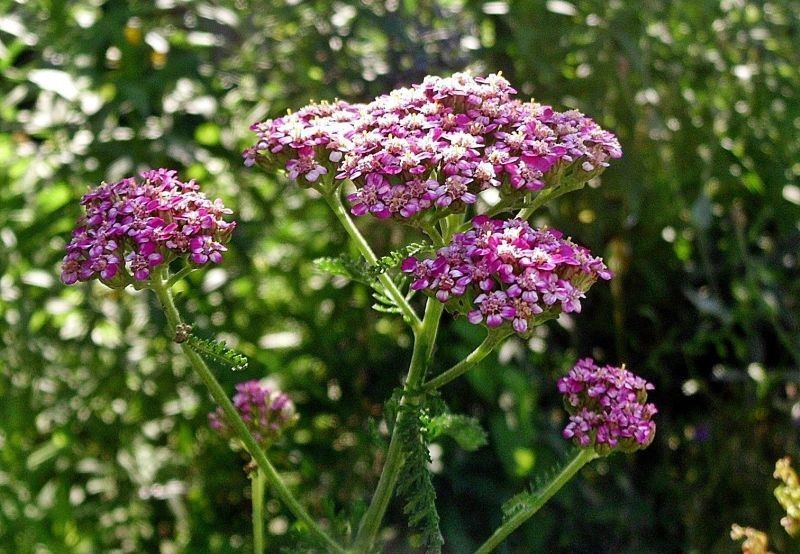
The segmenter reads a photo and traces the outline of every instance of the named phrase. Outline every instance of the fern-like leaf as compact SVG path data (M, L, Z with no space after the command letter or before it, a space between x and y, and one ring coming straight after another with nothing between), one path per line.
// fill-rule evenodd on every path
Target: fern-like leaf
M487 443L487 434L481 426L477 419L464 415L458 414L444 413L433 417L428 420L425 425L427 432L428 440L434 440L441 436L449 436L455 440L460 447L468 451L473 451L483 446Z
M503 517L503 521L507 521L523 510L530 509L542 494L544 488L548 486L555 478L570 462L575 456L577 448L567 456L563 462L554 465L544 472L536 476L535 480L530 484L529 489L516 495L504 503L502 507Z
M369 268L369 272L375 279L379 275L401 264L403 260L424 250L430 249L430 245L423 243L411 243L378 259L377 263Z
M234 371L238 371L246 369L249 363L248 358L242 354L228 347L224 341L218 341L211 339L204 339L189 333L186 343L190 348L203 357L207 359L221 364L232 369Z
M364 284L370 285L374 279L370 274L370 269L366 262L347 255L343 254L335 257L326 257L318 258L313 261L314 266L320 271L336 276L342 276Z
M439 526L439 516L435 506L436 495L428 465L431 461L423 430L422 418L424 411L420 406L404 404L399 406L400 412L397 423L398 438L406 455L398 480L397 493L405 501L404 512L409 518L409 526L418 529L427 552L439 553L444 542Z
M531 507L536 498L536 496L530 491L524 491L515 495L504 503L501 508L503 516L503 522L505 522L512 518L519 513Z

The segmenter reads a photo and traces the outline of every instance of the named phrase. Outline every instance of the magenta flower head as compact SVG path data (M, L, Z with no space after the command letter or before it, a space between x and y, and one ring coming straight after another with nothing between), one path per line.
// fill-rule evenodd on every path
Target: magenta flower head
M632 452L647 447L655 437L656 425L652 418L657 412L655 405L647 402L647 391L654 389L652 384L622 367L609 366L598 367L592 358L587 358L577 362L569 374L558 381L558 389L564 397L564 404L570 415L569 422L563 432L564 438L571 439L582 448L594 447L598 454L606 455L613 451Z
M600 258L593 257L587 249L577 245L554 229L534 229L525 220L515 219L503 221L477 215L472 221L472 230L454 235L449 245L438 250L436 257L428 259L407 258L402 265L402 270L412 276L411 288L433 295L452 312L466 315L469 322L493 328L508 325L516 332L524 335L532 330L533 326L562 312L581 312L581 298L598 278L609 280L612 275Z
M293 425L298 419L293 402L287 395L277 390L271 389L257 380L250 380L236 385L236 392L233 398L233 404L257 442L265 449L280 437L285 430ZM210 427L226 438L234 438L236 434L231 428L221 408L215 410L208 415Z
M131 283L147 281L154 269L183 256L193 267L220 262L227 243L235 226L235 222L225 222L223 216L233 213L218 200L212 201L205 196L194 181L183 182L178 179L174 170L158 169L142 172L140 178L131 177L115 183L104 183L85 194L81 202L85 211L72 235L62 266L61 279L67 285L96 278L111 287L123 287Z
M244 164L249 167L257 163L267 169L284 169L290 179L295 180L302 186L311 186L323 176L333 172L345 154L351 147L349 136L355 127L353 123L360 115L362 105L352 105L342 101L331 103L310 104L293 113L289 113L282 117L253 124L250 129L258 135L258 143L243 152Z
M314 104L280 118L252 125L259 138L255 145L244 152L245 164L284 169L290 178L309 186L325 175L334 185L349 180L357 189L347 197L353 214L413 221L423 216L432 221L476 203L478 192L496 188L510 207L522 202L526 193L573 182L584 183L604 170L610 160L623 155L616 136L600 128L593 120L576 111L556 112L553 108L533 102L522 103L514 98L516 91L499 73L482 78L459 72L447 78L428 76L422 83L392 91L363 106L344 103Z

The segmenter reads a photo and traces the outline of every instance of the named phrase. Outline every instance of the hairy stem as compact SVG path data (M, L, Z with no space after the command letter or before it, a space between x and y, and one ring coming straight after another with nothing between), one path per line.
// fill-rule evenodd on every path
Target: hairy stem
M376 265L378 260L367 241L355 225L343 204L338 191L324 193L324 197L339 221L367 262L372 266ZM415 332L419 330L421 321L397 286L389 275L383 273L378 275L378 279L385 288L388 295L400 308L404 317Z
M493 332L492 330L487 336L482 343L471 352L467 357L444 372L426 382L422 387L424 391L432 391L439 388L462 375L480 362L489 354L511 334L509 331Z
M532 516L571 479L575 476L580 469L592 460L596 459L598 455L593 448L579 450L573 459L542 488L538 490L535 501L500 525L490 538L476 550L475 554L487 554L493 550L515 530Z
M264 515L263 511L264 499L264 490L266 482L265 476L262 470L257 467L251 476L252 517L254 544L254 554L264 554Z
M354 545L356 552L369 552L376 539L385 513L395 488L404 457L397 431L400 425L398 420L394 426L383 469L370 505L361 521ZM404 387L404 391L417 389L422 381L432 356L440 319L444 306L437 299L429 298L427 302L424 316L419 330L415 335L415 341L409 370ZM405 404L408 400L405 395L401 400L401 404Z
M180 346L194 370L206 386L214 399L224 412L227 421L252 457L278 497L296 517L306 525L311 533L324 543L331 552L344 552L342 548L321 528L295 498L272 465L236 410L222 387L204 361L188 344L182 342ZM158 298L167 318L171 332L174 333L181 320L173 300L171 291L159 275L152 279L151 286Z
M553 200L565 194L579 190L584 187L585 182L577 182L577 183L566 185L559 185L545 190L541 192L534 198L530 204L519 211L516 217L523 220L528 220L534 212L544 205L548 201Z

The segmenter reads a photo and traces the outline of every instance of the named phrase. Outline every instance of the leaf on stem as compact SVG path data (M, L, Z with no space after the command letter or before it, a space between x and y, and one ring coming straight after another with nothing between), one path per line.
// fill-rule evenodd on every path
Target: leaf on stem
M189 334L185 343L198 354L210 361L216 362L228 367L234 371L244 370L248 367L249 361L247 357L239 352L228 347L224 341L219 341L212 339L202 339L193 334Z
M375 265L369 268L369 272L375 279L379 275L385 273L389 270L398 266L407 258L415 255L422 251L431 250L431 245L424 243L410 243L410 244L391 252L385 256L380 257Z
M541 474L536 476L535 480L531 483L529 489L518 494L509 499L503 504L501 509L503 513L503 523L512 518L520 512L531 509L541 495L543 490L563 471L565 467L571 463L577 453L580 449L576 448L561 462L553 466Z
M439 553L444 542L439 526L439 516L435 505L436 495L428 465L431 461L422 421L424 410L423 406L404 404L399 407L400 412L397 424L397 432L405 457L400 473L397 486L397 494L405 500L404 512L409 518L409 527L415 528L420 532L422 541L428 552Z
M481 426L478 420L472 417L460 414L445 413L431 418L427 421L425 426L427 433L427 438L432 441L441 436L448 436L454 439L462 449L469 451L473 451L483 446L487 443L487 433Z
M373 279L369 274L369 267L367 263L362 260L343 254L335 257L324 257L315 259L313 263L318 270L336 276L342 276L364 284L370 285Z

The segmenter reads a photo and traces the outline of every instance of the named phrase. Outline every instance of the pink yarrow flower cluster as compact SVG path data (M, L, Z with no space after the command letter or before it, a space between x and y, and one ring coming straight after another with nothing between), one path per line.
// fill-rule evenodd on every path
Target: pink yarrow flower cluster
M612 275L600 258L592 256L586 248L578 246L554 229L534 229L525 220L515 219L504 221L477 215L472 221L472 230L454 235L449 245L438 250L435 258L425 259L407 258L402 265L402 270L412 276L411 288L431 293L458 313L466 313L469 322L495 328L509 322L516 333L526 333L531 329L535 318L545 312L580 312L583 295L598 278L609 280Z
M220 262L227 242L235 226L235 222L225 222L222 217L232 213L219 199L212 201L205 196L194 181L183 182L178 179L174 170L156 169L143 172L139 179L133 177L109 184L105 183L85 194L81 202L85 211L72 235L62 266L61 279L67 285L96 278L109 285L123 286L131 282L148 280L154 267L169 263L177 257L186 256L194 266Z
M294 403L286 394L268 387L257 380L249 380L236 385L236 392L233 398L233 403L249 430L260 445L265 448L280 437L283 432L294 424L298 417L296 413ZM226 438L236 437L236 433L231 429L221 408L215 410L208 415L210 427Z
M563 437L573 440L582 447L594 447L601 455L615 450L630 452L647 447L655 437L656 425L652 418L657 412L655 405L647 402L647 391L654 389L652 384L622 367L609 366L598 367L592 358L587 358L579 361L569 373L558 381L558 389L564 396L564 403L570 414L569 422L563 432Z
M556 185L559 178L572 178L584 182L606 168L610 159L621 157L621 147L613 134L600 128L593 120L576 111L559 112L535 102L520 103L508 81L496 73L482 78L459 72L448 78L429 76L420 84L396 90L365 105L353 105L343 102L307 106L295 114L258 123L251 128L260 136L256 145L244 152L245 164L282 165L291 178L314 183L321 175L331 173L336 180L352 180L357 190L348 196L354 215L371 214L379 218L409 219L436 210L442 215L475 203L479 192L493 187L510 194L539 190L549 185Z
M352 105L343 101L314 103L279 118L253 124L250 129L258 134L259 140L254 146L244 151L243 155L245 165L249 167L260 161L266 164L276 165L285 170L289 178L298 182L311 184L330 171L336 164L342 160L345 152L351 149L352 144L347 136L352 134L355 120L359 118L364 105Z

